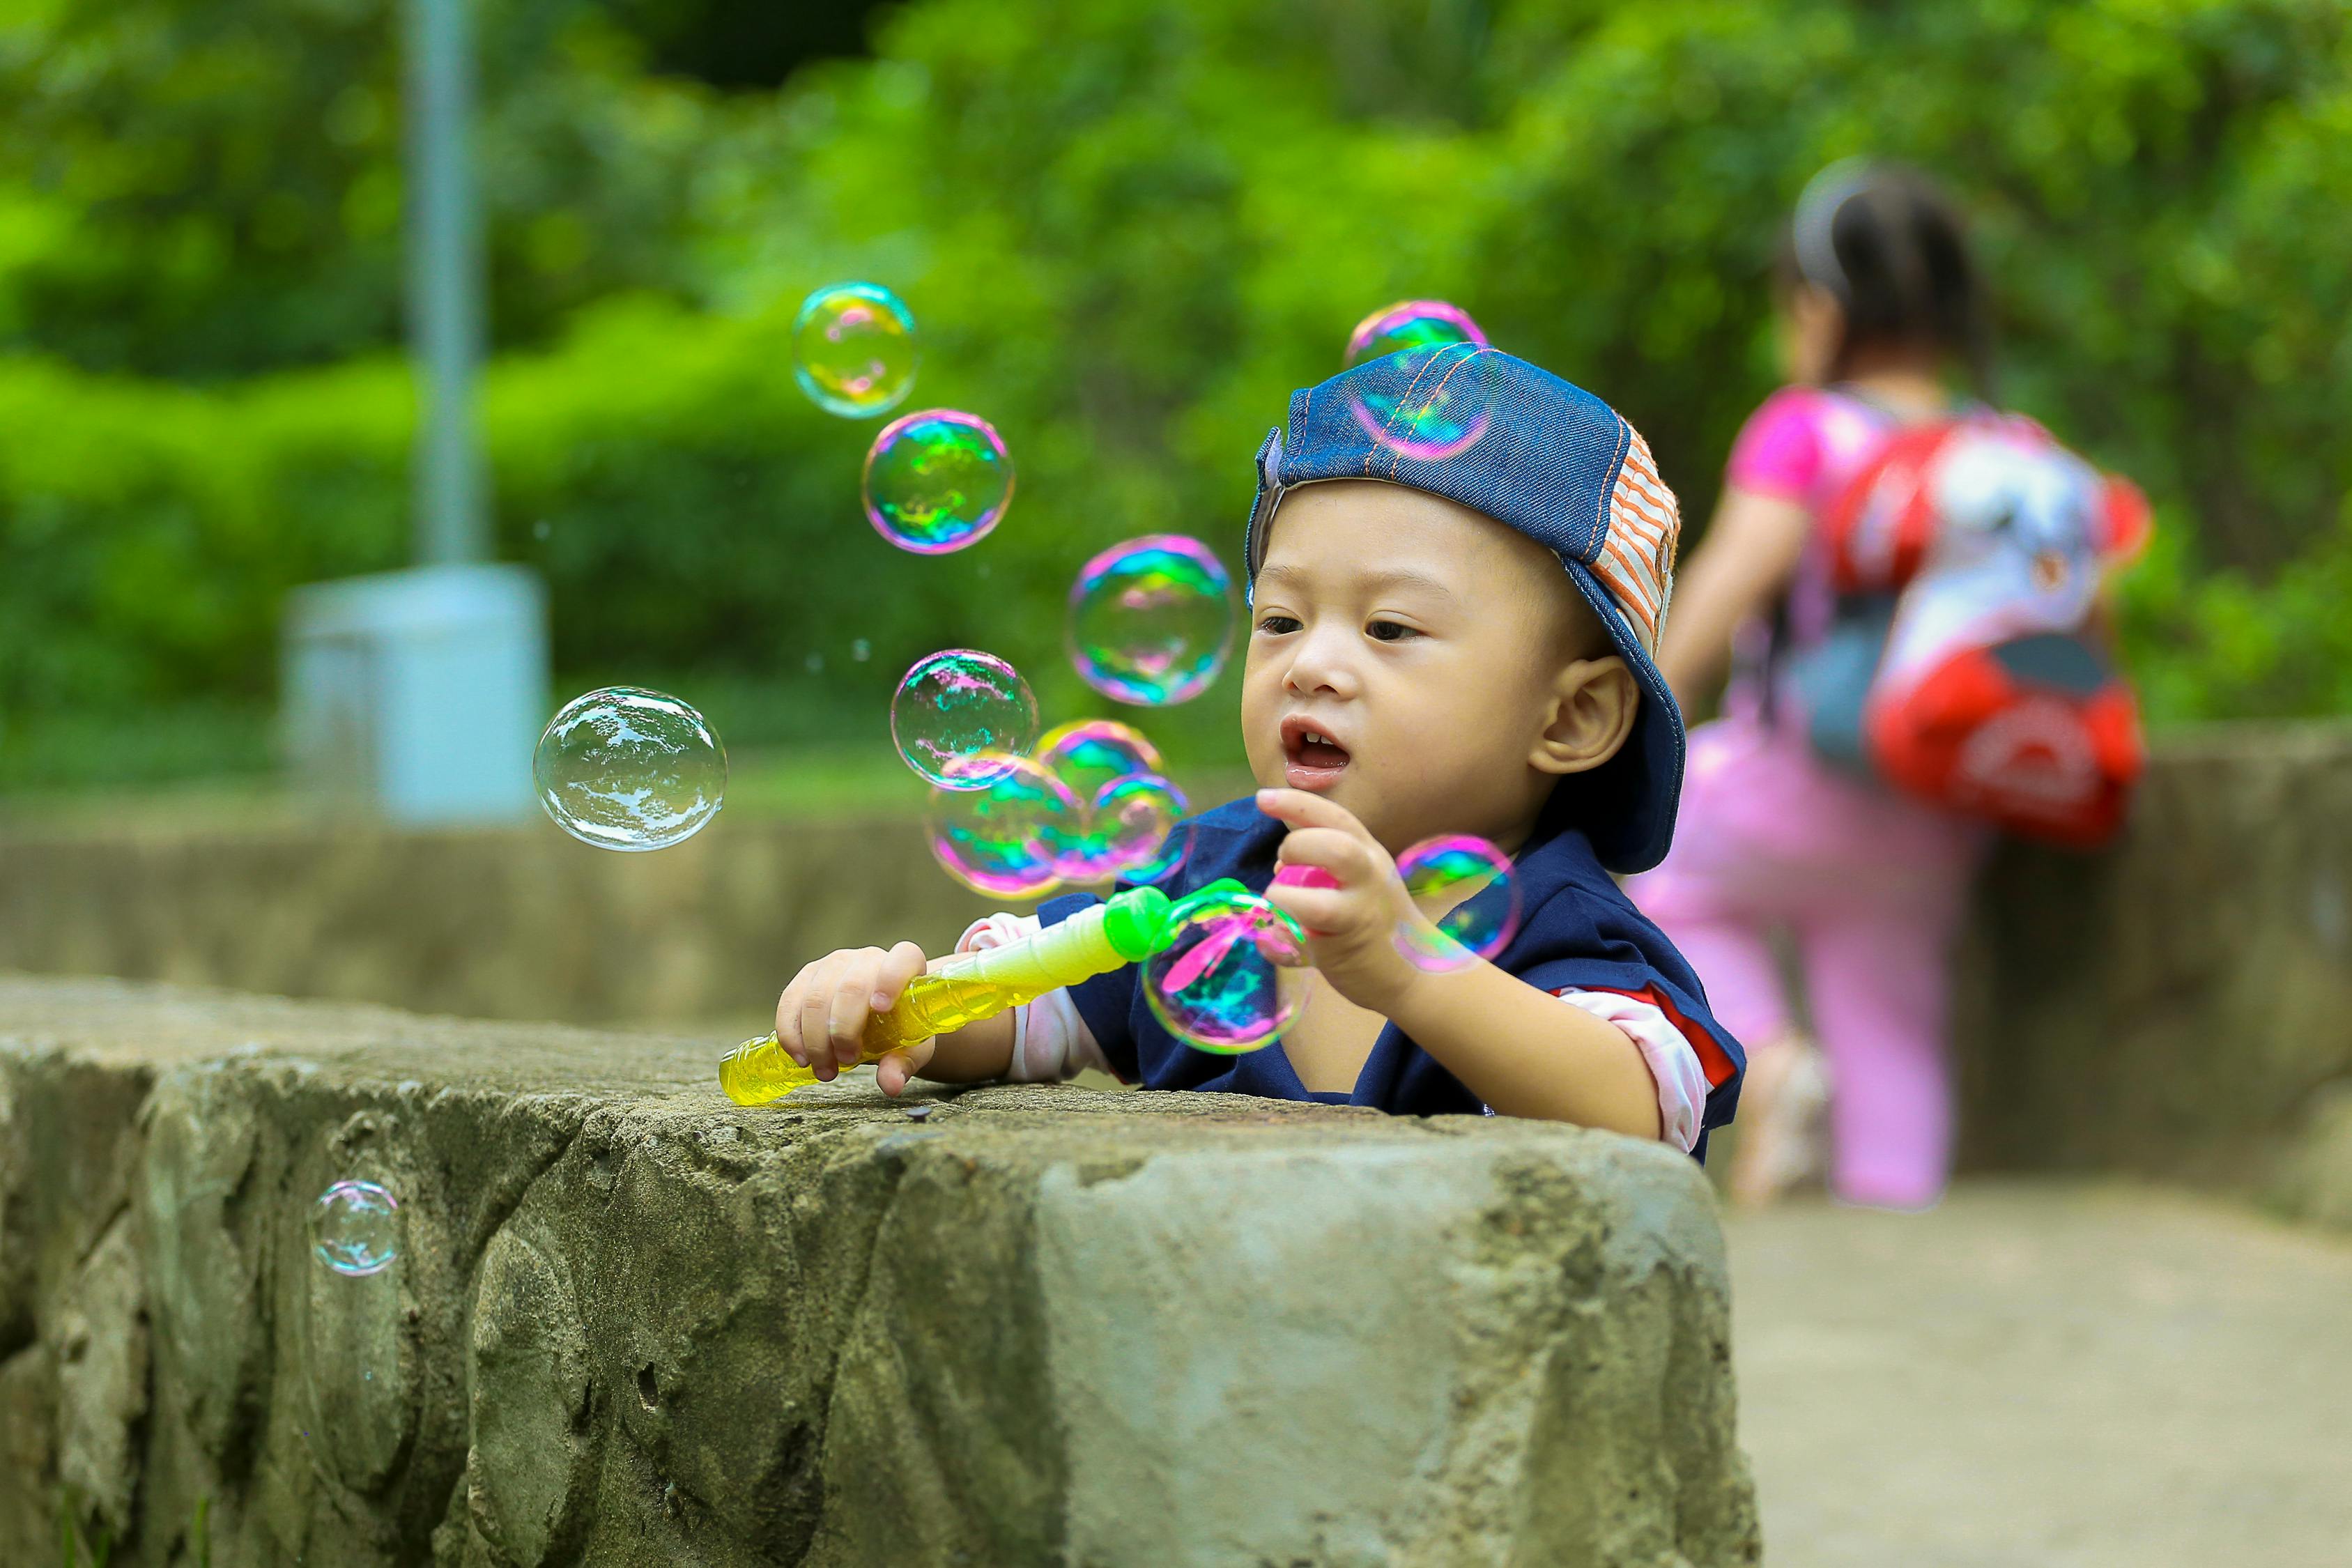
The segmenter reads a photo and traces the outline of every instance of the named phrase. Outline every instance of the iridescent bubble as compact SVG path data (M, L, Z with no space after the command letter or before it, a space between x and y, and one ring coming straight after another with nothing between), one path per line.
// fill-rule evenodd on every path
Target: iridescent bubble
M337 1273L353 1278L374 1274L388 1267L397 1258L401 1237L398 1201L383 1186L371 1182L346 1180L331 1184L314 1204L310 1220L313 1251L320 1261Z
M673 847L696 833L720 811L729 769L721 741L695 709L673 696L643 689L618 687L590 691L564 706L548 724L534 752L533 773L540 801L549 816L573 837L600 847L632 853Z
M1180 867L1189 852L1192 834L1181 823L1190 806L1182 792L1168 780L1153 773L1137 773L1110 781L1098 790L1090 803L1089 834L1100 844L1103 861L1113 873L1133 883L1160 882Z
M1460 342L1484 347L1489 341L1468 313L1444 300L1416 300L1398 302L1370 314L1355 327L1347 346L1342 368L1407 349Z
M1519 920L1519 894L1508 857L1486 839L1465 835L1449 835L1417 843L1397 858L1397 868L1410 896L1431 925L1415 922L1402 926L1396 937L1397 949L1416 966L1432 973L1454 969L1499 954L1517 932Z
M1076 835L1082 807L1067 787L1034 759L1008 753L984 752L958 762L957 772L981 779L974 788L934 788L926 822L932 852L943 869L964 885L991 898L1028 899L1041 897L1057 885L1056 846Z
M1034 755L1066 783L1080 798L1090 800L1107 784L1136 773L1164 773L1164 764L1156 748L1139 731L1114 720L1095 719L1067 722L1048 731L1038 742Z
M873 527L893 544L915 553L941 554L967 547L986 535L1004 515L1014 489L1013 467L1000 436L986 421L968 413L933 408L902 416L879 431L866 458L862 483L865 510Z
M1198 696L1214 681L1225 663L1233 641L1236 607L1230 574L1212 551L1196 540L1180 535L1150 535L1122 542L1095 556L1083 566L1070 593L1066 646L1077 672L1094 689L1122 702L1150 707L1181 703Z
M1350 392L1350 411L1360 427L1378 446L1402 458L1437 462L1462 455L1484 437L1495 416L1501 384L1489 350L1460 343L1401 353L1392 362L1394 372L1378 372Z
M802 388L822 409L852 419L879 416L902 402L913 387L919 356L915 321L907 306L891 290L870 282L849 282L819 289L805 299L793 327L793 370Z
M973 649L949 649L929 655L908 669L893 698L890 717L894 742L908 765L932 784L954 791L979 789L994 775L988 759L1026 754L1036 739L1039 711L1033 693L1013 665L992 655Z
M1180 901L1170 918L1171 944L1146 962L1143 989L1149 1007L1169 1033L1201 1049L1221 1054L1241 1054L1272 1044L1296 1017L1307 988L1305 936L1297 924L1260 896L1213 886Z

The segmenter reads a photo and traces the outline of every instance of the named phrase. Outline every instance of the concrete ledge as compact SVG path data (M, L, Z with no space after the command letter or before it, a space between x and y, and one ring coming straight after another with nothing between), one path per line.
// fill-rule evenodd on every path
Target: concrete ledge
M188 1563L201 1500L213 1563L606 1564L1749 1563L1760 1555L1751 1488L1735 1441L1724 1260L1710 1195L1696 1167L1658 1146L1564 1128L1465 1118L1423 1121L1213 1097L992 1088L934 1101L920 1121L856 1079L759 1112L727 1104L712 1083L716 1042L673 1042L100 982L0 980L0 1561L52 1561L63 1489L128 1564ZM334 1276L309 1254L310 1202L342 1177L379 1180L403 1199L400 1259L367 1279Z
M1965 1159L1978 1168L2074 1172L2116 1170L2249 1193L2294 1215L2352 1227L2352 725L2227 726L2174 740L2151 768L2128 831L2110 852L2090 858L2008 845L1987 870L1965 958L1958 1023Z

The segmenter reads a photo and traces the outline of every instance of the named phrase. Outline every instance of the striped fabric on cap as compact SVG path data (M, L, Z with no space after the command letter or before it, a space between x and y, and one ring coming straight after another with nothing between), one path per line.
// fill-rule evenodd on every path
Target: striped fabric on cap
M1670 599L1679 527L1676 500L1659 478L1647 441L1628 426L1630 444L1611 494L1609 525L1591 569L1618 600L1643 648L1654 655Z

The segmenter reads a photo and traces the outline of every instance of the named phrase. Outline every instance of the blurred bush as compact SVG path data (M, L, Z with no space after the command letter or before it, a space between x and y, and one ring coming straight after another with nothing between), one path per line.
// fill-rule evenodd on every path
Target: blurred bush
M1478 5L1467 0L926 0L889 14L874 59L808 66L780 90L726 94L644 73L629 10L555 0L488 0L484 132L503 342L486 395L503 554L539 564L552 586L559 665L578 680L685 671L770 693L777 734L874 729L896 673L928 647L975 641L1021 661L1061 711L1084 698L1058 655L1060 598L1079 559L1120 536L1172 528L1235 547L1255 444L1292 388L1328 374L1356 317L1410 293L1454 299L1507 346L1598 390L1645 431L1694 523L1710 508L1730 433L1772 383L1765 274L1777 225L1813 169L1855 151L1911 158L1946 178L1975 213L2003 329L2003 396L2150 489L2165 542L2126 590L2127 628L2158 720L2351 709L2352 466L2352 28L2335 0L1989 0L1922 8L1831 2ZM0 26L0 110L28 129L0 158L0 709L264 699L279 600L289 584L403 562L410 395L393 345L397 189L388 0L46 0L45 20ZM919 404L971 406L1000 426L1021 473L1009 521L978 550L931 561L893 552L859 519L856 475L872 428L818 415L790 382L782 329L809 287L850 276L898 287L926 330ZM1159 723L1182 744L1227 745L1224 691Z

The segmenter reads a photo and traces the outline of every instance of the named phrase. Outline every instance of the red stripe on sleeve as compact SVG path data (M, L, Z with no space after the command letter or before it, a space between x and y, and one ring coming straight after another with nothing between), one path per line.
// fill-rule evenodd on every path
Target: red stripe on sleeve
M1616 994L1642 1001L1656 1007L1695 1049L1710 1089L1717 1089L1735 1076L1737 1069L1729 1055L1707 1029L1693 1021L1670 998L1652 986L1635 990L1601 986L1579 986L1571 988Z

